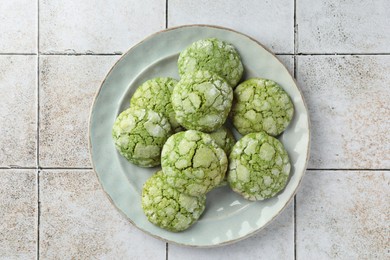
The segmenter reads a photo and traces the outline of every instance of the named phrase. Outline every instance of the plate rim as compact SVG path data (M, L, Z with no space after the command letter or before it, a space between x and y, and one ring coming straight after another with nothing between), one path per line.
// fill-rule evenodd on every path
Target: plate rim
M98 174L95 169L95 164L94 164L91 137L92 115L95 107L96 101L108 77L113 70L122 60L125 56L135 48L144 42L160 34L171 31L183 28L199 27L214 28L229 31L245 37L249 39L263 48L277 60L282 66L286 68L283 62L278 58L274 52L257 40L246 34L230 28L217 25L207 24L187 24L185 25L175 26L157 31L145 37L140 41L128 48L112 66L105 75L98 88L93 98L92 104L90 107L88 121L88 142L89 156L93 171L96 176L100 186L109 201L125 220L129 222L139 230L161 241L187 247L200 248L214 248L232 244L246 239L261 231L276 219L286 208L292 201L301 185L307 170L308 162L310 157L311 137L311 123L310 116L306 101L295 77L286 69L287 72L290 76L296 86L307 114L307 120L308 126L307 130L308 138L306 157L301 178L300 178L296 187L291 195L283 207L266 223L261 227L243 236L216 244L204 245L195 245L182 243L164 238L143 229L138 226L121 210L118 207L114 202L109 194L105 189ZM297 54L293 53L294 58L295 60Z

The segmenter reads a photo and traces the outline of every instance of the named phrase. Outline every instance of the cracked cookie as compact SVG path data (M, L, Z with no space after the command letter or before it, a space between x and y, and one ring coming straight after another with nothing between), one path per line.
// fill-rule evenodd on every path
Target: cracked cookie
M244 135L249 133L263 131L267 132L269 135L276 136L283 132L287 127L291 120L294 112L294 108L289 96L277 83L271 80L259 78L252 78L241 83L234 91L234 99L231 111L231 115L233 124L240 133Z
M208 134L214 139L214 140L225 152L227 156L229 155L236 141L236 140L233 134L230 129L224 126L222 126L222 127L215 131Z
M243 66L239 55L235 48L230 44L215 38L210 38L197 41L193 43L180 53L178 61L178 65L179 73L181 77L186 74L195 72L199 70L207 70L215 73L224 78L228 82L231 87L235 87L243 75Z
M113 126L112 135L116 147L119 152L123 156L129 161L139 166L146 167L153 167L160 164L160 158L161 150L165 142L172 133L171 127L167 119L160 114L151 110L139 109L133 109L129 108L121 113L117 118Z
M161 162L162 170L167 177L167 183L181 192L193 196L198 196L203 195L218 185L224 179L227 168L228 161L225 153L215 142L209 135L195 130L189 130L184 132L180 132L173 135L168 139L162 149Z
M205 208L206 197L205 195L196 197L185 194L178 191L172 187L167 182L167 177L160 171L151 176L145 183L142 190L142 207L146 216L150 222L162 228L175 232L183 231L191 226L199 219Z
M235 144L229 157L228 182L232 190L240 194L245 198L253 201L257 200L261 200L273 197L285 187L289 176L291 167L288 155L282 143L277 139L262 132L258 133L251 133L243 137Z
M172 106L171 101L171 96L174 86L179 82L175 79L167 77L161 77L148 80L139 86L133 95L130 101L130 108L136 108L147 109L152 110L165 116L169 121L174 132L182 131L182 128L177 121L175 117L175 113Z
M198 71L192 74L185 74L174 88L172 95L172 102L173 108L176 114L176 118L179 123L187 129L191 129L206 132L211 132L222 126L226 119L231 108L233 97L233 90L224 79L217 75L208 71Z

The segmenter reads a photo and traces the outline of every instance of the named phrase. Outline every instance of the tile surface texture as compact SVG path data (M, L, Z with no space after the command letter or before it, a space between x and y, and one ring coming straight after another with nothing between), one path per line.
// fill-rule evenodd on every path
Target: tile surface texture
M0 169L0 255L0 259L33 259L36 257L37 229L37 220L38 214L37 197L36 174L36 170L26 170Z
M389 44L390 40L390 17L389 13L390 5L390 1L386 0L369 1L359 0L297 0L297 13L296 15L298 27L298 48L299 52L319 53L344 53L348 52L357 53L376 53L390 52L390 48Z
M77 170L44 170L40 175L40 201L41 205L40 236L40 259L51 259L61 256L62 259L84 259L88 258L111 259L119 258L124 259L165 259L165 242L156 239L143 233L129 223L112 205L102 190L93 171Z
M308 105L312 128L311 156L308 168L381 169L390 169L390 137L389 133L390 125L390 77L388 73L390 69L390 56L376 55L374 56L298 56L298 82L302 89Z
M44 53L110 53L123 52L150 34L165 28L165 1L145 0L141 1L135 0L128 1L124 0L113 0L108 2L103 0L83 1L74 0L66 1L62 1L40 0L40 51Z
M40 57L40 136L39 142L40 148L40 165L44 167L91 167L88 144L88 124L90 109L95 94L109 69L119 57L117 56L65 56L52 55Z
M297 259L389 259L389 250L390 196L390 172L375 172L359 171L347 172L341 171L313 172L309 171L305 178L301 190L297 193L296 231Z
M13 0L11 1L0 1L0 53L37 53L37 2L29 0Z
M0 93L2 100L0 107L0 117L1 121L0 126L0 167L10 167L14 166L21 167L31 167L36 166L36 152L37 144L36 135L37 122L36 118L37 112L37 77L36 56L16 56L4 55L0 57Z
M289 0L273 1L263 1L243 0L239 2L233 0L221 1L212 1L202 0L198 1L182 0L170 0L168 3L168 23L169 27L177 26L187 24L207 24L228 27L249 35L262 43L274 52L283 53L293 53L294 37L294 11L293 6L294 2Z

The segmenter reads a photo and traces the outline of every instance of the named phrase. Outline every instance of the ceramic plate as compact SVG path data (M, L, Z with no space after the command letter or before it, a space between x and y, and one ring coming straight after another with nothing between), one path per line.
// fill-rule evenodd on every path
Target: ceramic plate
M282 63L269 51L260 44L246 35L224 28L199 25L174 28L154 34L132 48L120 58L110 71L104 80L95 98L90 117L90 151L94 169L103 188L113 203L135 226L149 234L167 241L190 246L207 247L231 243L247 237L262 228L276 217L287 205L295 193L304 174L308 157L309 137L309 125L308 114L300 91L292 77ZM235 193L227 186L213 190L207 196L206 209L198 222L189 229L183 232L177 233L168 232L150 223L145 216L141 207L141 192L143 183L159 168L144 169L133 165L127 161L116 151L111 135L112 126L118 114L129 106L129 101L136 88L145 81L152 78L168 76L178 79L177 61L179 53L192 42L209 37L215 37L233 44L241 55L245 70L244 79L252 77L263 77L271 79L279 83L289 94L294 104L295 114L291 123L288 128L279 138L288 151L292 165L291 176L285 189L275 197L264 201L252 202L244 199Z

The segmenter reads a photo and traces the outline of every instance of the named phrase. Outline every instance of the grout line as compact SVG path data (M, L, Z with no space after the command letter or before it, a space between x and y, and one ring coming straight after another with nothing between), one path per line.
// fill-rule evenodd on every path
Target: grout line
M169 248L168 243L166 243L166 258L165 256L166 260L168 260L168 246Z
M39 259L40 253L40 246L39 248L40 242L40 223L41 211L40 194L40 171L38 168L37 173L37 259Z
M37 71L37 86L36 92L37 90L36 97L37 106L36 113L36 143L36 164L38 169L40 164L39 159L39 146L40 138L39 133L40 125L39 127L40 119L40 86L39 88L40 82L40 72L39 74L40 69L39 62L40 64L39 54L37 57L37 67L36 65Z
M40 167L41 170L93 170L93 168L91 167Z
M8 55L17 56L21 55L19 56L27 56L25 55L31 56L35 56L38 54L36 53L0 53L0 55L6 56Z
M40 22L39 7L40 3L39 0L37 0L37 116L36 114L37 122L36 134L37 138L36 154L37 164L37 259L39 260L40 256L40 217L41 213L40 206L40 170L39 151L39 147L40 137L39 133L40 127Z
M294 23L293 27L294 33L294 50L293 63L294 67L293 76L296 81L297 79L297 55L296 55L298 51L298 39L297 41L298 35L298 28L296 16L297 13L296 10L297 3L296 0L294 0ZM293 237L294 245L294 260L298 259L297 258L296 236L296 230L297 232L296 225L296 196L295 194L294 199L293 215L294 221L293 219L294 231L294 239Z
M37 143L36 150L36 163L38 170L40 167L40 163L39 159L40 151L39 147L40 139L40 56L38 51L37 62L37 67L36 65L37 71L37 75L36 73L37 79L37 90L36 97L37 101L36 122L36 139ZM38 49L39 47L39 32L38 34ZM38 6L39 4L39 0L38 1Z
M296 55L294 55L293 60L294 67L293 76L296 81L298 81L298 77L297 73L298 69L298 56Z
M294 0L294 26L293 24L294 28L294 55L297 55L298 53L298 32L297 15L297 0Z
M356 168L308 168L305 170L312 171L390 171L390 169L382 168L374 169L360 168L362 169Z
M59 53L53 52L54 53L47 52L49 53L39 53L39 55L46 56L119 56L124 54L122 52L106 53L94 53L90 52L84 53L63 53L57 52Z
M14 165L10 165L12 166L2 166L1 165L0 170L15 170L19 169L24 170L36 170L39 168L37 167L31 167L27 166L25 167Z
M296 16L296 0L294 0L294 23L293 27L294 33L294 60L293 62L294 66L294 70L293 75L296 80L297 78L297 61L298 43L298 28Z
M294 259L297 259L297 245L296 247L297 241L297 224L296 219L297 205L296 194L294 197L294 211L293 209L294 215L294 223L293 221L294 229Z
M298 39L297 41L298 36L298 32L297 17L297 2L298 1L294 0L294 75L295 81L297 78L297 65L298 60L297 56L298 46L297 48L298 43Z
M300 56L377 56L384 55L382 56L390 55L390 53L335 53L310 53L302 52L295 55Z
M170 0L166 0L165 13L165 29L169 28L168 27L168 1Z

